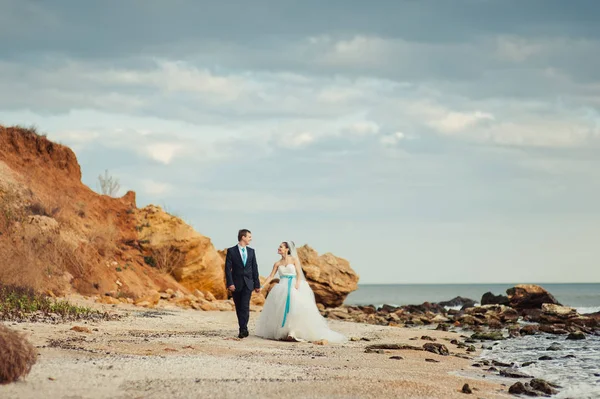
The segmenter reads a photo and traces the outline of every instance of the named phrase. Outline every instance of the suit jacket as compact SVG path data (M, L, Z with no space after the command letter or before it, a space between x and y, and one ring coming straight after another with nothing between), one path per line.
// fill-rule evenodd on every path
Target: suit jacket
M260 284L257 261L254 249L247 247L247 259L246 266L244 266L238 246L235 246L227 249L225 264L225 270L227 287L234 285L237 290L241 290L244 284L251 290L260 288Z

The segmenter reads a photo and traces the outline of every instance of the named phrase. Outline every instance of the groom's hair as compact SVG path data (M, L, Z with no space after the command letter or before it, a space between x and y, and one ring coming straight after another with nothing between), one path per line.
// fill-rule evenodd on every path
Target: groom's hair
M238 242L249 233L251 233L251 231L247 229L240 229L238 233Z

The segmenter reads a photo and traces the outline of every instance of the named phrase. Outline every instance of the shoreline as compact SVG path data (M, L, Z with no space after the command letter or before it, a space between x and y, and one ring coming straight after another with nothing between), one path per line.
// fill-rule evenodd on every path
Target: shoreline
M60 324L3 322L9 327L25 333L40 353L37 364L23 381L0 387L0 395L4 398L34 398L44 391L47 397L118 398L201 397L273 397L284 398L305 397L326 398L335 397L462 398L462 386L468 383L476 395L488 398L509 398L507 385L480 377L482 371L470 366L481 350L468 354L448 342L453 339L460 339L460 333L439 331L422 328L407 328L328 320L330 327L354 340L341 344L297 343L265 340L252 335L244 340L234 338L237 331L235 313L228 311L199 311L170 306L153 309L146 309L128 305L103 305L78 298L74 301L95 308L129 315L118 321L86 322L82 321ZM365 353L366 346L380 344L401 344L419 347L431 341L420 339L425 334L447 346L450 351L466 357L444 356L420 350L388 350ZM250 328L252 334L258 313L251 312ZM71 331L73 326L86 327L88 332ZM402 359L389 359L399 355Z

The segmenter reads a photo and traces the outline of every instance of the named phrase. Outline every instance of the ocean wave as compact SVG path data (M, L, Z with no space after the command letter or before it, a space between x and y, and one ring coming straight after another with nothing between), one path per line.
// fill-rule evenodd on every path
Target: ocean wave
M535 362L519 369L527 374L555 383L563 387L555 398L575 398L585 399L600 398L600 337L589 335L585 341L569 341L562 337L545 335L529 336L505 341L482 352L481 357L485 359L493 359L508 363L514 362L518 365L522 365L526 362ZM558 344L560 350L548 352L547 348L554 343ZM550 360L540 360L540 356L551 356Z
M580 314L587 314L600 312L600 306L596 306L594 307L575 307L576 311Z

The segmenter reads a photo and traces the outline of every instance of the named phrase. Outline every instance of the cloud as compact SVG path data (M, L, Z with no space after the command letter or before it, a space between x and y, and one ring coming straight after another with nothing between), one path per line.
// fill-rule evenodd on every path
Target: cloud
M152 180L146 179L142 181L142 185L145 192L146 193L153 196L161 196L167 193L173 189L168 183L159 182Z

